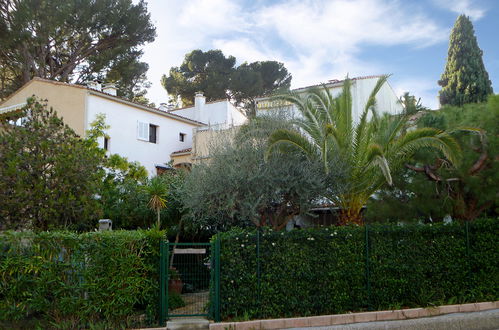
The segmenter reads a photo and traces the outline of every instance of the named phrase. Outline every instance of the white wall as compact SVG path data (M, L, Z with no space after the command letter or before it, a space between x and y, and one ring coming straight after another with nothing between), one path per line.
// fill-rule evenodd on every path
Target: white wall
M246 116L239 111L228 101L221 101L217 102L204 104L196 114L197 108L192 107L176 110L170 112L190 119L200 121L208 125L228 124L241 125L246 121Z
M110 126L106 133L110 136L109 147L109 152L115 154L127 157L129 161L138 161L148 170L150 177L156 174L155 164L164 164L170 161L170 154L175 151L192 147L192 129L197 126L170 118L131 106L113 101L99 96L89 94L87 97L87 120L86 127L89 128L91 122L96 118L97 114L102 113L106 115L106 124ZM137 131L138 121L145 122L158 126L157 139L157 143L152 143L147 141L139 140ZM186 133L184 142L179 141L179 133Z
M352 96L352 112L354 123L358 121L363 111L369 97L379 78L369 78L352 80L351 92ZM377 110L380 115L385 112L393 114L400 113L402 110L402 105L398 102L398 98L390 85L386 82L379 91L376 97L376 102ZM329 88L329 90L333 97L337 97L342 91L342 85L336 85L336 86ZM260 115L270 110L257 110L257 115ZM293 115L298 115L299 113L293 105ZM261 99L260 102L265 102L267 99Z

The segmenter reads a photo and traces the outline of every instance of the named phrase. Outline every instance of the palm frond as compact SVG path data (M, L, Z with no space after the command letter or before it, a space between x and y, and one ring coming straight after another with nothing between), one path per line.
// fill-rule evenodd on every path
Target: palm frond
M392 185L392 178L390 168L388 162L383 153L383 149L380 145L376 144L370 144L367 151L366 160L368 165L373 165L378 166L386 180L389 185Z
M303 135L298 131L283 129L279 129L272 133L269 139L269 147L266 152L265 157L266 161L271 154L277 150L283 151L287 148L292 148L298 150L302 152L311 159L315 159L318 155L314 146L307 137Z

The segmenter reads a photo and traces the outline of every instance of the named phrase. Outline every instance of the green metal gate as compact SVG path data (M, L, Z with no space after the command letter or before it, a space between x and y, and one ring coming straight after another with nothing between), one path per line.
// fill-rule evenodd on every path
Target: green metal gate
M171 243L161 240L160 247L160 323L162 326L166 320L175 317L204 316L220 322L220 242L218 240L212 243ZM176 297L178 302L178 295L186 305L181 307L169 306L169 298Z

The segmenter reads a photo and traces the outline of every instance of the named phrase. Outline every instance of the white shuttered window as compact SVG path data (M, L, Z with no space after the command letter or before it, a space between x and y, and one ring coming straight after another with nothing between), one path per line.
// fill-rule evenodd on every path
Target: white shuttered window
M141 140L149 141L149 123L143 122L138 121L137 128L137 138Z

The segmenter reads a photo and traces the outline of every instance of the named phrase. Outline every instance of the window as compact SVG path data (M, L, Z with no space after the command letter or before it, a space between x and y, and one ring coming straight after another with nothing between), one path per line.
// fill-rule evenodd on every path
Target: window
M108 137L104 137L104 150L109 151L109 139Z
M185 140L186 134L184 133L179 133L179 141L184 142Z
M137 138L140 140L147 141L153 143L157 143L157 138L158 130L159 126L140 121L138 122L137 131Z
M158 126L150 124L149 127L149 142L153 143L157 143L157 130Z

